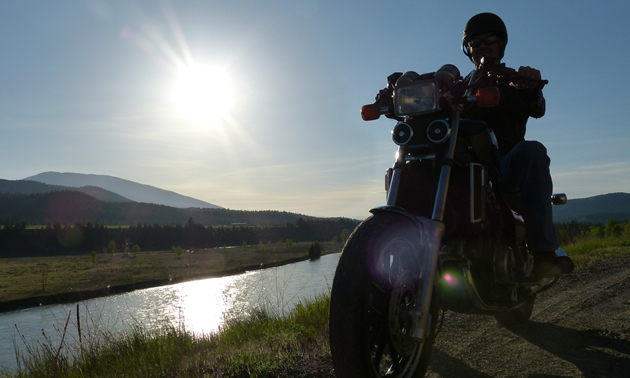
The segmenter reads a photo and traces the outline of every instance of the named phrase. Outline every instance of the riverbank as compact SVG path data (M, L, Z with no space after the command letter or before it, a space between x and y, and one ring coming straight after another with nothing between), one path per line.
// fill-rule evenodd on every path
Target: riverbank
M178 253L174 250L131 253L97 254L95 262L92 255L58 256L52 257L3 259L0 265L0 313L30 307L58 303L67 303L142 289L201 279L233 275L248 271L279 266L309 259L308 253L311 243L295 243L289 247L284 244L270 244L244 247L218 248L182 251ZM320 243L322 255L340 252L341 245L329 242Z
M140 377L281 377L285 378L312 377L333 377L328 340L328 322L329 294L323 294L303 302L282 317L260 310L245 319L229 321L218 333L200 335L169 324L154 330L135 329L118 337L93 338L84 335L82 345L73 344L74 348L61 348L59 342L44 341L37 350L31 347L18 357L19 367L17 371L0 370L0 377ZM70 337L60 343L71 344Z

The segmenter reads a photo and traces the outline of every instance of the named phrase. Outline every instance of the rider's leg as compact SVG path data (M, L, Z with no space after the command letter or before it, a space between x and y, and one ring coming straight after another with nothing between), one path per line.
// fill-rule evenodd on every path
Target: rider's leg
M551 198L553 187L549 169L550 161L546 149L541 143L534 141L522 141L501 158L501 172L503 184L507 187L516 188L520 191L521 203L522 207L520 212L525 222L528 246L534 255L535 261L535 269L544 276L553 276L560 272L565 273L572 270L573 265L568 257L555 261L558 244L553 221Z

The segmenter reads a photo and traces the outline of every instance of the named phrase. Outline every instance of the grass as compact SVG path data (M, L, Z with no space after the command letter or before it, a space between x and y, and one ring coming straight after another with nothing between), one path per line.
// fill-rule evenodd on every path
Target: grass
M329 294L323 294L300 304L286 315L274 315L261 309L247 319L228 321L219 333L208 335L195 335L180 327L165 326L155 331L146 331L138 328L118 338L103 337L87 346L61 350L61 345L42 344L39 348L29 348L29 353L21 358L21 370L17 373L0 373L2 377L145 377L285 377L307 376L320 365L320 361L329 356L328 337L328 322Z
M577 242L567 245L562 246L566 253L570 256L577 268L589 266L598 261L612 257L622 256L626 256L630 255L630 238L611 238L607 239L591 238L586 238Z
M283 244L265 244L263 253L260 246L203 249L188 251L179 256L172 250L166 251L139 252L135 254L122 252L111 254L98 253L96 264L92 260L90 254L81 255L27 258L9 258L1 260L0 269L0 305L5 302L74 293L80 296L82 292L96 291L123 285L131 285L149 282L176 282L194 279L221 276L236 273L245 268L249 269L293 259L307 258L311 242L303 242L287 247ZM322 255L339 252L341 245L330 242L322 242Z

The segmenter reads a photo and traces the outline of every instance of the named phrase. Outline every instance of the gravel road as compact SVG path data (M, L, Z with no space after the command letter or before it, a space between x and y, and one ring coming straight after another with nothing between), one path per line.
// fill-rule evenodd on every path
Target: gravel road
M630 378L630 255L602 261L563 277L558 284L537 297L531 320L523 326L508 329L498 324L492 316L482 315L469 315L447 312L443 326L436 340L427 377L436 378L520 377L528 378L591 377L617 377ZM331 357L322 358L301 377L316 378L334 378Z
M530 322L523 326L511 329L503 328L490 316L447 313L443 328L437 339L427 377L459 378L464 377L522 377L535 378L570 377L630 377L630 256L603 261L565 277L554 287L538 296Z

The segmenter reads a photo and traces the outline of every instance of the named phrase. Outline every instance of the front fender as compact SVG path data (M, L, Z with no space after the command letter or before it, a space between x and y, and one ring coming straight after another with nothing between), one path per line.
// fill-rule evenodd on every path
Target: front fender
M442 222L433 220L425 217L416 216L407 210L397 206L382 206L370 209L370 212L375 215L386 213L394 213L402 215L411 220L417 227L419 232L423 234L428 231L429 234L433 235L436 242L440 243L445 230L445 226Z

